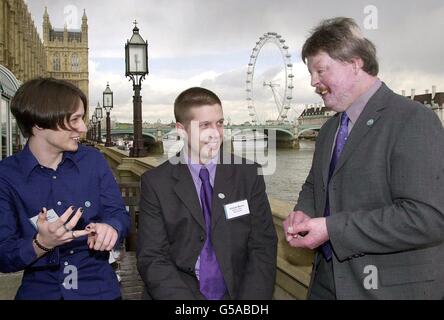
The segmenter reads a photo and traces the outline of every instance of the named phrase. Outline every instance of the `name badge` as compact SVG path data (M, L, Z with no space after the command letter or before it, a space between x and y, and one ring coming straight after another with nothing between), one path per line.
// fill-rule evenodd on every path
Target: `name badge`
M48 210L47 211L47 221L51 223L57 220L59 217L56 212L52 209ZM36 229L37 229L37 225L38 215L35 216L31 218L30 219L31 223L33 224Z
M239 217L245 215L250 214L248 202L245 198L245 200L239 201L232 203L224 205L224 209L227 220Z

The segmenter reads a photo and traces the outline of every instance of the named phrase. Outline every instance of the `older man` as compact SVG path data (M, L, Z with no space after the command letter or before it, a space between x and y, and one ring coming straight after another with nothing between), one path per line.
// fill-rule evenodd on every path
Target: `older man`
M308 298L315 299L439 299L444 298L444 164L444 137L442 125L433 112L421 104L393 93L378 77L378 65L375 46L363 36L355 22L348 18L335 18L322 22L312 33L303 46L302 57L311 75L311 84L322 98L327 107L337 112L322 128L318 137L311 170L299 196L297 204L284 223L287 239L292 247L317 248Z

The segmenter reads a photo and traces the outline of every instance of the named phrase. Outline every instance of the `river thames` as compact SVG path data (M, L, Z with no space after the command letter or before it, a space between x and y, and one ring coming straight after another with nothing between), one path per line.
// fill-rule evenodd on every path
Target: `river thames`
M314 141L300 141L300 149L290 150L292 149L278 149L276 152L276 169L274 174L264 176L268 195L274 198L285 200L295 204L295 202L303 184L309 172L311 165L314 151L315 143Z

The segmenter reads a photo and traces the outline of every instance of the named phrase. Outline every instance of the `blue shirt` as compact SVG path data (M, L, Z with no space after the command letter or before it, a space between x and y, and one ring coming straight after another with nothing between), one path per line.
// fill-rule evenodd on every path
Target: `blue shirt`
M0 272L13 272L24 270L22 282L15 299L102 299L114 299L120 296L119 284L115 274L108 262L109 252L102 252L87 249L87 237L82 237L64 245L56 247L55 250L42 256L38 259L33 247L33 238L37 231L30 219L39 213L43 207L54 210L60 217L70 205L84 208L83 215L74 229L84 229L91 221L110 224L118 233L120 241L128 234L131 218L126 210L117 184L102 154L94 148L79 145L77 152L64 152L61 162L55 170L41 166L26 144L23 151L9 157L0 162Z

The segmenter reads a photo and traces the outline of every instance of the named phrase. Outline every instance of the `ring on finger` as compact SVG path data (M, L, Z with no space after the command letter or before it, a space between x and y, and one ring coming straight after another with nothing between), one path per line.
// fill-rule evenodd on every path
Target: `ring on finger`
M70 229L66 226L66 224L63 225L63 226L63 228L64 228L66 232L70 232L72 230Z

